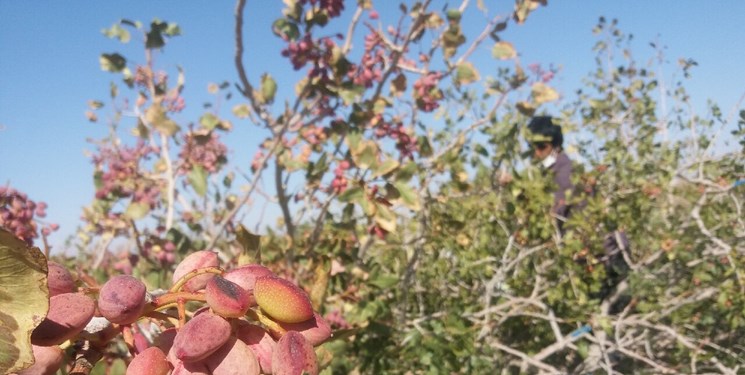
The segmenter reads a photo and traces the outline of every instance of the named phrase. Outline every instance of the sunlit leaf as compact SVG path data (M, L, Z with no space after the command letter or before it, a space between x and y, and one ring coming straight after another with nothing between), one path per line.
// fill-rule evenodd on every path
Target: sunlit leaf
M200 124L203 128L208 130L212 130L216 127L217 127L220 122L220 120L218 117L211 113L206 113L200 117Z
M238 264L239 266L252 263L261 264L261 255L260 236L252 233L245 228L242 224L239 224L236 230L236 239L243 249L238 257Z
M150 207L148 203L135 202L131 202L127 207L125 213L126 217L132 220L136 220L144 218L150 211Z
M277 83L270 74L266 73L261 77L261 90L262 102L268 104L273 103L277 89Z
M145 119L149 125L164 134L170 136L178 132L179 126L167 116L165 110L160 103L154 103L145 111Z
M112 72L120 72L124 70L126 66L126 58L118 53L108 54L105 53L100 56L99 60L100 64L102 70Z
M373 169L377 167L378 163L378 155L379 151L376 143L372 141L365 140L360 142L359 147L353 150L350 149L352 156L355 165L362 169L372 168Z
M41 251L35 247L31 247L5 230L0 228L0 374L16 372L31 365L34 361L30 341L31 332L39 325L46 315L49 306L47 282L47 262Z
M375 223L388 232L395 232L396 228L396 217L394 213L390 209L384 205L376 205L377 209L374 217Z
M497 59L502 60L507 60L515 58L518 55L513 45L509 42L503 41L495 43L492 49L492 56Z
M438 28L444 25L444 20L440 17L438 13L434 12L429 14L426 18L425 25L425 27L432 29Z
M324 301L329 282L331 263L328 259L322 258L315 266L313 274L314 274L313 281L310 287L309 296L314 310L320 311Z
M102 30L102 33L106 36L110 38L117 38L120 42L124 43L128 43L130 40L130 34L128 30L122 27L120 23L113 24L111 28Z
M516 108L517 108L519 112L526 116L530 117L534 114L536 109L532 104L525 101L521 101L516 104Z
M393 159L388 159L378 165L373 174L373 177L378 177L383 176L392 172L399 167L400 163Z
M541 82L537 82L532 85L531 94L535 103L539 105L548 102L557 100L559 98L559 94L554 89L547 85Z
M241 119L243 119L247 118L250 114L250 107L246 104L238 104L233 107L232 111L235 116Z
M513 15L514 20L519 24L524 23L529 13L534 10L540 5L546 5L547 0L516 0L515 9Z
M392 182L394 187L398 190L400 202L409 208L415 211L419 210L421 207L419 201L417 192L411 187L407 184L399 181Z
M291 40L296 40L299 36L299 28L295 23L288 20L284 18L279 18L273 23L272 28L273 32L278 36L284 39Z
M338 200L342 202L357 202L361 200L364 196L364 192L362 188L358 186L354 186L345 190L338 196Z
M455 81L457 85L467 84L478 81L480 78L478 70L474 67L472 63L468 62L465 62L458 65L456 69L455 76Z
M195 165L192 169L188 176L189 181L195 192L200 196L204 196L207 191L207 180L208 174L206 170L199 165Z
M363 94L364 90L364 86L358 85L345 85L339 89L338 93L340 98L343 100L345 105L350 105L358 99Z

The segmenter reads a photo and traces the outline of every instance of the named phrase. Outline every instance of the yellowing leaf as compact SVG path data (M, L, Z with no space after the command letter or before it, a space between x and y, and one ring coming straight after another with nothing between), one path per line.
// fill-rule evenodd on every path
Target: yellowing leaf
M407 184L400 181L396 181L391 184L398 190L399 196L399 201L405 206L411 209L411 210L418 211L420 208L419 200L417 192Z
M315 266L313 282L310 287L309 296L311 300L311 303L315 310L320 310L324 301L329 281L331 266L331 262L327 259L321 259L317 265Z
M150 206L145 203L138 203L132 202L134 203L130 203L125 211L125 216L130 219L135 220L141 219L147 215L150 211Z
M350 151L354 162L360 169L375 168L378 163L378 150L377 145L375 142L367 140L362 140L353 148L350 141Z
M4 229L0 229L0 370L0 374L13 373L30 366L34 361L30 340L31 332L43 321L49 307L47 281L47 262L41 251L35 247L31 247Z
M480 76L477 69L469 62L465 62L458 65L456 69L455 76L455 81L457 85L467 84L475 82L479 80Z
M241 223L236 230L236 239L243 249L238 257L238 265L240 266L248 264L257 263L261 263L261 256L260 239L261 237L248 231Z
M262 102L268 104L273 102L277 90L277 86L276 82L270 74L266 73L261 77L261 90Z
M396 217L394 213L387 207L383 205L377 205L377 211L374 218L375 222L383 229L388 232L394 232L396 229Z
M531 104L525 101L521 101L516 104L516 108L517 108L519 112L526 116L531 117L535 112L536 108Z
M246 104L238 104L233 107L232 111L235 116L241 119L244 119L248 117L250 113L250 107Z
M559 94L555 90L549 86L541 82L537 82L532 85L531 93L533 97L535 103L539 105L548 102L556 100L559 98Z
M179 130L179 126L174 121L167 117L165 110L159 103L154 103L145 111L145 119L148 124L157 130L169 136L173 135Z
M444 20L437 13L433 12L428 14L425 19L425 27L432 29L438 28L444 25Z
M535 9L540 5L546 5L547 0L517 0L513 17L518 24L524 23L529 13Z
M501 41L496 43L492 49L492 54L494 58L501 60L507 60L515 58L518 55L514 47L511 43L505 41Z
M200 125L204 128L208 130L212 130L219 124L220 120L218 117L211 113L206 113L200 117Z
M377 177L385 175L393 171L399 167L399 162L393 159L388 159L383 162L379 164L375 170L373 177Z

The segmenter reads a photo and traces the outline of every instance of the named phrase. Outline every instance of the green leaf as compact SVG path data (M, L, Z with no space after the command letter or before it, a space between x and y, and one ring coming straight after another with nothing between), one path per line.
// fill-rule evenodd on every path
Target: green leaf
M519 24L524 23L527 18L528 14L535 9L542 3L546 4L546 0L542 0L538 1L534 0L516 0L515 10L513 16L514 20Z
M146 48L151 49L162 48L165 44L165 40L162 35L161 31L155 29L151 29L146 35Z
M501 41L496 43L492 49L492 56L497 59L502 60L507 60L515 58L518 55L514 47L511 43L505 41Z
M387 159L376 167L374 172L373 177L378 177L383 176L392 172L400 166L399 162L393 159Z
M150 208L149 204L136 202L131 202L128 206L125 212L125 216L132 220L137 220L143 218L150 212Z
M151 49L160 48L165 45L165 39L163 35L170 37L181 35L180 27L175 23L167 23L156 18L151 24L151 28L146 35L146 48Z
M119 72L123 71L126 67L126 59L121 55L117 53L109 54L104 53L100 56L99 60L100 64L102 70L112 72Z
M480 78L478 71L471 62L465 62L458 65L456 69L455 76L455 82L458 86L475 82L479 80Z
M387 289L392 287L396 285L399 281L398 276L390 274L383 274L369 281L368 283L381 289Z
M459 22L462 16L461 12L457 9L450 9L449 11L448 9L446 16L449 21L452 21Z
M204 128L208 130L212 130L216 127L217 127L220 122L220 120L218 117L211 113L206 113L200 117L200 125Z
M528 117L530 117L534 115L536 108L530 103L525 101L521 101L516 104L516 106L517 110L524 115Z
M395 232L397 227L395 214L385 205L376 205L377 208L375 214L374 220L380 227L388 232Z
M324 174L328 168L327 154L323 153L316 162L309 162L307 166L306 177L309 181L313 181L322 178Z
M277 90L277 86L276 82L269 73L265 73L261 78L261 92L262 98L263 103L269 104L273 102Z
M339 88L338 92L339 96L343 101L345 105L350 105L356 101L356 99L360 97L364 92L364 86L360 85L354 85L346 84Z
M559 95L554 89L547 85L541 82L537 82L532 85L531 94L535 103L539 105L548 102L554 101L558 99Z
M47 262L41 251L35 247L31 247L4 229L0 229L0 307L0 364L0 373L4 374L17 372L33 364L34 360L30 340L31 332L43 321L49 307L47 281Z
M290 40L296 40L299 36L299 30L298 26L294 23L284 18L280 18L275 21L272 26L272 31L278 36Z
M407 207L415 211L419 210L420 206L417 192L413 188L406 184L400 181L395 181L391 183L398 191L400 195L399 201Z
M208 174L206 170L200 166L196 164L192 169L188 176L189 181L196 193L200 196L205 196L207 189L207 180Z
M110 97L113 99L117 97L118 95L118 87L115 83L111 82L110 83L110 88L109 93L110 91Z
M397 181L402 182L408 182L417 171L418 167L415 162L411 161L398 170L395 177Z
M122 27L120 23L113 24L111 28L102 30L102 33L109 38L117 38L120 42L124 43L128 43L131 37L129 31Z
M158 103L154 103L145 111L145 119L149 125L168 136L172 136L179 130L179 126L173 121L167 117L165 109Z
M454 56L456 52L458 47L462 45L466 42L466 38L462 33L460 26L456 24L455 25L451 24L449 28L442 34L443 51L443 55L447 58Z
M181 35L181 30L177 23L168 23L167 26L164 31L165 34L170 37L177 36Z
M374 216L377 212L377 205L369 199L363 196L358 202L363 211L366 216L370 217Z
M445 24L444 23L444 22L438 13L430 13L426 16L425 23L425 27L432 29L435 29L440 27Z
M346 190L338 196L338 200L342 202L356 202L361 200L364 196L364 192L362 188L357 186L346 189Z
M424 157L428 157L432 156L432 148L427 137L418 137L417 140L419 154Z
M327 259L321 258L316 265L313 272L314 276L313 281L310 287L309 296L314 310L320 310L324 301L330 278L331 262Z
M378 151L377 144L372 141L365 140L360 142L359 147L353 150L351 148L350 151L355 165L361 169L369 169L367 168L375 169L378 164Z
M238 258L238 266L254 263L259 264L261 261L261 249L260 242L261 236L251 233L241 224L239 224L236 233L236 239L241 246L243 250Z
M232 110L233 114L237 117L241 119L243 119L247 118L250 114L250 107L246 104L239 104L235 106L234 106Z
M392 106L392 105L389 99L383 96L379 97L373 104L373 113L378 114L382 114L385 110L387 108Z

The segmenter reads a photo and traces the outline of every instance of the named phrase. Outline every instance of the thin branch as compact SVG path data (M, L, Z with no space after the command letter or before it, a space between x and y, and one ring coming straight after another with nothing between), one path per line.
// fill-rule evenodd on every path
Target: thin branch
M356 10L349 25L347 33L345 42L342 48L342 54L345 55L348 53L351 48L353 35L360 18L363 12L363 7L359 4Z
M508 346L502 344L495 340L489 344L490 346L496 349L500 350L518 357L527 363L532 366L548 372L552 374L559 374L563 373L556 368L549 365L533 358L525 353L512 348Z

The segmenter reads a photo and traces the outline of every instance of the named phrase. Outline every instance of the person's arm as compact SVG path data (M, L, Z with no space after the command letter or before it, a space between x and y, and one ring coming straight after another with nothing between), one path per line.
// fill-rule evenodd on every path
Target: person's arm
M554 193L554 203L552 211L553 213L562 218L566 218L568 214L569 208L566 200L567 196L567 192L572 190L573 188L571 180L572 168L571 161L564 155L560 153L560 156L554 166L554 181L557 185L557 189Z

